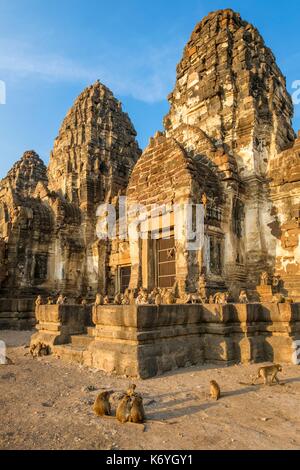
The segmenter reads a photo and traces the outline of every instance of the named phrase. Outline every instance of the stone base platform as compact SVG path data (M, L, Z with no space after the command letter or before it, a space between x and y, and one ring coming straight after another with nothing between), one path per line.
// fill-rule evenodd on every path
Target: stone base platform
M88 327L90 327L91 323L92 306L70 305L41 305L36 308L36 329L39 331L33 335L31 339L31 345L36 343L41 342L47 345L51 348L57 345L70 343L73 335L84 335Z
M37 315L39 332L32 337L33 342L42 341L49 345L54 353L62 359L101 369L107 372L132 377L148 378L177 368L206 363L225 364L271 361L275 362L292 363L295 341L300 339L300 304L257 304L199 305L125 306L105 306L93 307L92 317L95 327L89 327L87 323L89 316L88 307L76 306L42 306L37 309Z

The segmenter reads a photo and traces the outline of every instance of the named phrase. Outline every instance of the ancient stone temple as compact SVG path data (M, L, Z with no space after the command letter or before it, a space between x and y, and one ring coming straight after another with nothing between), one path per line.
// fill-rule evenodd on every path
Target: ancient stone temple
M241 290L245 291L244 298L251 301L267 301L276 293L296 302L300 300L300 250L299 245L300 175L299 156L300 140L296 138L292 126L293 108L284 77L276 64L274 56L255 27L245 21L233 10L221 10L210 14L196 26L178 64L175 88L169 96L170 110L164 121L164 131L156 133L142 155L137 143L135 130L120 104L106 87L98 82L84 91L77 99L65 119L55 142L48 169L34 152L27 152L0 183L0 291L2 299L9 299L12 291L17 299L32 299L39 294L43 297L65 295L71 304L83 298L93 301L98 291L112 304L116 295L129 289L136 296L139 288L172 290L175 303L181 304L198 295L204 300L226 291L231 302L238 302ZM164 213L156 214L158 234L153 240L145 227L142 239L132 241L125 237L116 237L112 240L99 239L96 230L98 220L97 209L100 204L112 203L116 208L122 196L127 196L127 204L141 204L149 210L153 204L164 206ZM187 251L183 242L174 236L174 205L186 203L204 206L204 246L199 250ZM7 325L10 311L5 305L0 307L0 326ZM12 308L17 323L19 309ZM165 226L166 213L171 224ZM170 237L165 238L164 233L168 228Z
M121 103L117 101L105 86L97 82L80 95L66 117L54 145L48 170L35 152L26 152L20 160L0 183L0 287L1 291L0 308L0 325L6 326L11 324L10 317L14 319L14 324L26 319L26 315L18 315L18 306L12 307L8 300L13 292L14 299L33 298L39 294L46 296L63 292L74 300L82 295L95 295L98 289L105 290L109 277L107 267L108 263L109 245L101 242L96 235L96 209L100 202L114 202L121 194L125 194L130 172L141 153L136 142L136 133L127 115L122 110ZM31 317L34 309L31 303Z

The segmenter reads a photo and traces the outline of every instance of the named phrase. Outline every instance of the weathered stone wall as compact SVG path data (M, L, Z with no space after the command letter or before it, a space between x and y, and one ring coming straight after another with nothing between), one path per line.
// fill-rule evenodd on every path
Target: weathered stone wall
M294 350L293 341L300 339L300 304L257 304L229 305L192 305L158 306L98 307L93 314L93 321L96 325L95 340L88 349L92 352L93 365L109 372L115 372L119 374L136 375L146 378L180 367L207 362L223 364L270 361L291 363Z
M22 298L24 299L0 298L0 329L9 329L24 330L28 330L32 329L36 322L36 319L34 313L34 301L31 299Z
M215 165L202 158L194 158L172 137L167 137L163 134L158 133L151 141L133 170L127 190L127 201L128 205L142 204L147 212L149 223L141 226L141 232L152 231L156 222L157 228L173 228L175 222L174 205L201 204L201 197L205 193L209 204L213 203L215 207L222 207L224 201L223 188ZM180 238L175 240L176 276L180 296L187 292L195 292L197 288L197 283L203 268L201 260L204 252L188 251L186 246L187 234L182 233ZM149 239L130 243L130 256L132 269L130 288L136 288L141 286L151 289L155 286L153 261L155 253L153 241L149 234ZM222 236L223 232L219 227L214 227L217 221L207 220L211 230L217 230ZM154 206L161 208L161 213L155 211ZM141 213L141 221L145 214ZM135 212L133 218L137 217ZM129 224L131 219L129 215Z
M36 153L32 151L25 152L21 160L17 162L7 176L0 183L0 236L2 248L1 253L3 272L1 282L3 295L10 296L13 288L16 297L30 294L30 290L46 281L47 275L47 261L53 223L51 211L49 205L43 204L40 197L35 197L36 187L43 187L47 182L46 167Z
M284 291L294 298L300 300L300 246L299 242L300 228L300 160L299 156L300 146L300 138L298 137L295 142L293 147L281 153L269 163L269 174L271 179L270 188L270 192L272 203L272 210L275 220L271 226L273 235L276 241L275 256L275 272L282 279Z

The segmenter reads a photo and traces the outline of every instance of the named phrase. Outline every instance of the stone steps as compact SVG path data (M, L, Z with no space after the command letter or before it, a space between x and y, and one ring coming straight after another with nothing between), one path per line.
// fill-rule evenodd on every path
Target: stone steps
M91 327L86 328L87 334L71 335L71 343L55 346L53 346L53 353L59 358L67 362L71 362L83 365L84 364L90 366L92 365L92 356L88 349L89 345L94 341L95 335L95 328Z
M88 336L93 337L95 337L96 333L96 328L94 327L87 327L87 332Z
M94 341L94 337L87 334L88 335L75 335L71 336L71 343L72 347L77 348L82 348L87 349L90 344Z
M85 348L83 347L75 347L71 344L67 344L65 345L53 346L53 352L58 358L63 360L67 362L77 363L83 365L84 363L84 356Z
M82 347L78 346L76 347L70 343L68 344L60 345L52 347L52 351L56 357L66 362L71 363L75 363L81 365L85 365L91 368L93 359L92 357L92 353L88 351L86 347Z

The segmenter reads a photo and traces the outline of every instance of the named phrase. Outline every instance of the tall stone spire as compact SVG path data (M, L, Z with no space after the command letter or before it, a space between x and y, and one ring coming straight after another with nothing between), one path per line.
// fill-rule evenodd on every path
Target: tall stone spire
M48 172L50 189L57 191L69 201L79 205L83 209L92 210L96 204L112 198L126 187L129 174L141 152L136 141L136 132L127 114L123 112L121 104L113 95L109 89L98 81L93 85L86 88L76 100L63 122L58 136L55 141L53 150L51 154Z
M264 175L267 167L267 160L272 158L279 152L293 144L294 136L291 121L293 113L292 101L286 89L286 81L276 63L273 53L265 44L263 39L255 27L242 19L238 13L227 9L211 13L196 26L184 50L183 56L177 68L177 79L174 91L169 95L170 111L164 120L166 129L169 134L182 124L193 125L198 127L217 143L223 143L235 156L242 177L253 175Z
M47 182L47 169L42 160L34 150L24 152L24 153L20 160L16 162L6 176L0 183L1 186L10 185L12 189L16 192L18 196L28 197L33 193L39 181Z

